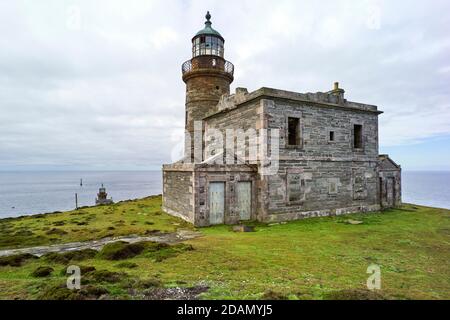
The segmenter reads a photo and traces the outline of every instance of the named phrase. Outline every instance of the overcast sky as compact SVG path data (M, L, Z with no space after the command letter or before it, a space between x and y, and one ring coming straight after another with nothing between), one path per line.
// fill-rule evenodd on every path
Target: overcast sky
M184 84L181 79L181 63L191 58L191 37L203 27L206 10L211 10L213 26L225 37L225 57L236 65L235 80L232 87L247 87L251 92L263 86L301 92L329 91L334 81L339 81L349 100L378 105L385 113L380 116L380 153L389 153L405 169L450 169L450 0L416 1L281 1L240 1L64 0L0 0L0 170L65 169L159 169L162 163L170 163L176 150L172 148L184 127Z

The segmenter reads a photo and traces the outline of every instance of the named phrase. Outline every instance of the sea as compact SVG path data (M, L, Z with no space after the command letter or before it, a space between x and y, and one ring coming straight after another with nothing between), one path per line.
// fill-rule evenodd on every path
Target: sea
M0 172L0 218L14 217L33 214L72 210L75 208L75 194L77 194L79 207L95 205L95 199L99 188L103 185L109 195L115 202L125 200L141 198L162 193L162 175L160 171L78 171L28 172ZM450 171L402 171L402 198L403 202L435 207L450 209Z

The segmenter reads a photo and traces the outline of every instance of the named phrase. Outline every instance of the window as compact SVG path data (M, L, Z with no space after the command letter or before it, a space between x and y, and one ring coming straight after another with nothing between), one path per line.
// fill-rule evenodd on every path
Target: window
M337 194L337 185L336 181L330 181L329 184L329 194Z
M291 146L296 146L300 145L300 120L301 119L297 118L288 117L288 145Z
M335 133L334 131L330 131L329 134L329 141L331 142L335 141Z
M223 57L224 51L224 45L222 40L216 37L212 36L199 36L193 40L193 56L195 57L201 55L214 55L218 56Z
M353 136L353 145L354 149L362 149L363 147L363 142L362 144L363 139L362 132L362 125L358 125L356 124L354 125Z

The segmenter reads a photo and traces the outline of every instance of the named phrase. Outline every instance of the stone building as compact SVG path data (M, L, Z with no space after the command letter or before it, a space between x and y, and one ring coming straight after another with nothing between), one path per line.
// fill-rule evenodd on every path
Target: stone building
M229 85L233 82L234 66L224 59L224 38L211 27L210 15L208 11L204 28L192 38L192 58L182 65L183 80L186 84L186 142L184 158L176 163L163 166L163 209L170 214L180 217L198 226L205 226L217 224L235 224L241 221L254 220L265 222L278 222L311 217L373 211L401 205L401 168L386 155L378 155L378 116L382 113L376 106L349 101L344 96L345 92L336 82L332 91L313 93L298 93L264 87L253 92L241 87L231 94Z

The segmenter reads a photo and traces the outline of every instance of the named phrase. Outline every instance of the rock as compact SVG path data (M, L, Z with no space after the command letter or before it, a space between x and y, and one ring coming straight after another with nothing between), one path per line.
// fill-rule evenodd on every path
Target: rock
M254 232L255 230L256 229L252 226L240 225L236 225L238 226L233 226L233 231L236 232Z
M350 219L349 219L345 221L345 223L353 225L358 225L363 224L363 221L354 220Z

